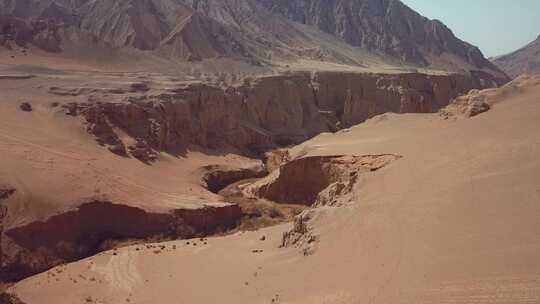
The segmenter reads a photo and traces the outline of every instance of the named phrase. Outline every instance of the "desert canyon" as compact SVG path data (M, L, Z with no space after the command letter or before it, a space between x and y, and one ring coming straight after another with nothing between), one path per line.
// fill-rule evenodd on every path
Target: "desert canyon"
M539 40L509 55L487 59L478 48L460 39L442 22L424 17L397 0L0 0L0 304L239 303L342 304L371 303L540 303L540 74Z

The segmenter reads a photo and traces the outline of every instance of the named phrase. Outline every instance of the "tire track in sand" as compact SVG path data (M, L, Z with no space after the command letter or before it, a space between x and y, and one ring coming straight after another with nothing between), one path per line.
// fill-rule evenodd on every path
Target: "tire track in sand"
M99 274L101 274L108 283L110 287L116 291L122 291L128 293L130 293L138 287L142 285L143 281L139 272L136 261L137 255L136 253L128 250L121 250L115 255L111 255L107 263L101 264L95 264L92 266L92 270Z

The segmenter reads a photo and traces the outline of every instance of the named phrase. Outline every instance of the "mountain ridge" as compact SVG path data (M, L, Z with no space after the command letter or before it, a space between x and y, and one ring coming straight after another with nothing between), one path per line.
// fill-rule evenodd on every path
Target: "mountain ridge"
M32 0L21 2L0 0L0 11L3 28L0 40L6 40L6 29L14 23L6 20L16 18L19 24L26 23L28 28L23 31L36 35L41 30L30 25L37 20L50 24L55 29L44 32L54 33L49 50L61 51L70 37L90 37L90 39L72 39L75 48L87 48L89 44L102 44L114 49L129 49L153 54L170 60L187 62L221 58L230 58L254 65L273 66L277 63L307 60L355 66L385 65L424 68L464 73L476 70L481 70L502 79L506 76L485 58L477 48L457 38L442 22L425 18L398 0L356 0L352 1L334 0L329 1L313 0L280 1L256 0L122 0L113 2L102 0ZM22 45L33 44L42 48L35 37L28 37L17 42ZM71 29L70 35L66 34L66 28Z
M492 58L491 57L492 62L503 70L512 77L516 77L522 74L529 73L536 73L540 72L540 34L535 40L521 48L508 54Z

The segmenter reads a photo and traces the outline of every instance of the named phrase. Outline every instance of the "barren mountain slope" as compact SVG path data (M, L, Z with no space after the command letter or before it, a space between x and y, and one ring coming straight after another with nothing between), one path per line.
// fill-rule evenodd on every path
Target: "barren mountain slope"
M540 35L537 39L526 46L512 53L498 57L492 59L492 61L509 75L512 77L517 77L522 74L531 73L540 73Z
M540 78L530 77L520 79L498 90L476 92L469 98L482 99L492 109L471 118L438 114L386 114L336 134L324 134L290 150L287 164L267 178L271 181L282 178L297 189L311 189L298 176L304 174L305 162L318 166L332 184L317 197L324 198L329 191L337 195L338 201L319 200L314 210L305 213L291 226L287 225L219 238L171 242L147 247L133 246L106 253L41 274L19 283L9 290L27 304L92 302L101 303L166 303L173 302L204 303L427 303L484 301L488 303L537 303L540 299L540 267L538 256L540 249L540 190L537 182L540 178L540 163L537 156L540 152L540 105L537 101L540 91Z
M15 37L18 44L31 44L54 51L70 50L75 54L77 49L92 47L145 51L145 55L153 55L175 61L199 61L204 59L231 58L255 65L280 65L301 60L311 60L315 62L329 62L359 66L375 66L386 65L395 66L424 67L464 73L476 70L487 72L495 78L505 79L504 75L484 57L478 49L456 38L448 28L438 21L431 21L413 11L398 1L363 0L347 1L323 1L207 0L202 1L182 0L147 0L95 1L43 0L15 1L1 0L0 5L3 27L2 40Z
M393 0L355 0L351 1L341 0L308 0L290 1L258 0L270 9L285 16L294 21L316 27L325 32L338 36L350 44L390 55L403 61L423 65L430 65L437 66L443 63L445 55L453 55L460 66L466 63L475 68L482 68L493 69L492 64L484 58L479 49L456 38L450 30L439 21L427 19L406 6L401 1Z

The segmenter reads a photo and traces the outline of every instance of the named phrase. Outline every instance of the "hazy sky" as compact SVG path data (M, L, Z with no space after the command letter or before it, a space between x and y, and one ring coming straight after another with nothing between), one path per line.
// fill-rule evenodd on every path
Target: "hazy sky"
M513 51L527 44L540 35L540 0L401 0L406 4L421 14L431 19L439 19L449 27L459 38L479 47L487 57L505 54Z

